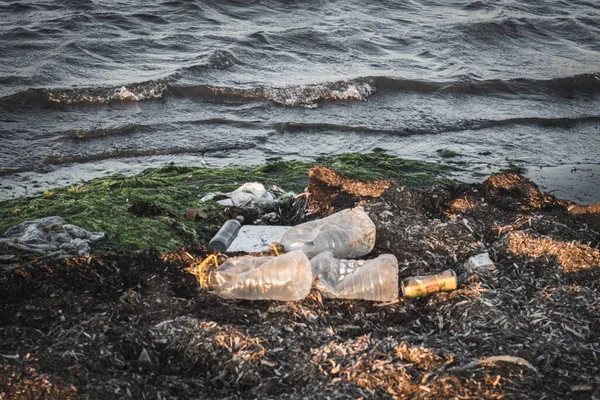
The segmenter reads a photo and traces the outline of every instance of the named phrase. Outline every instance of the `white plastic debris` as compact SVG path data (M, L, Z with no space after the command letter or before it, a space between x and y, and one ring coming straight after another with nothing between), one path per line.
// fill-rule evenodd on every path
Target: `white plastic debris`
M230 203L225 200L219 201L217 202L223 205L230 205L243 208L261 208L273 202L275 198L271 192L267 191L263 184L256 182L252 182L244 184L232 192L228 194Z
M213 271L210 277L211 285L220 297L253 300L267 300L296 301L305 298L310 292L313 279L310 261L302 251L294 251L277 257L244 257L232 258Z
M273 242L279 243L287 230L292 227L285 226L245 225L239 230L235 239L227 249L228 252L236 252L257 253L271 250Z
M398 298L398 262L395 256L390 254L385 254L371 260L354 260L336 259L331 251L327 251L318 255L311 260L312 267L315 278L315 287L322 292L323 296L329 298L359 299L384 302L392 301Z
M156 367L155 362L153 362L152 358L148 352L145 348L143 348L138 359L138 367L142 369L143 370L151 370L155 368Z
M494 262L490 259L488 251L469 258L467 262L465 263L465 267L468 271L472 272L483 271L491 271L495 270L495 266Z
M88 256L91 250L90 243L101 239L105 237L105 233L101 232L91 232L77 226L68 223L62 218L58 216L51 216L36 220L24 222L8 229L3 238L0 238L0 244L13 248L37 255L48 255L60 257L67 255L71 255Z
M375 244L376 228L373 222L360 206L355 208L343 210L323 219L307 222L296 226L290 229L282 236L281 243L287 251L301 250L310 258L315 256L325 251L332 251L334 257L350 259L363 256L371 252Z
M212 192L205 195L200 199L200 203L217 199L216 202L224 206L234 206L242 208L252 208L261 210L277 201L284 201L289 199L295 197L295 193L285 191L279 187L274 185L268 190L260 182L250 182L244 184L235 190L228 193L216 192Z

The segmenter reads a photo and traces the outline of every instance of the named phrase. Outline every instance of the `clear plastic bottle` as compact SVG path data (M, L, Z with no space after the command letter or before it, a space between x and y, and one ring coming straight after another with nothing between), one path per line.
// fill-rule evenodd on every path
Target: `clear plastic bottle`
M221 252L225 252L230 245L236 237L239 230L243 221L244 220L242 216L239 216L234 219L226 221L209 243L208 247L216 251Z
M209 279L212 287L220 297L238 299L261 300L297 301L306 297L310 292L313 279L310 261L304 253L300 251L289 252L278 257L243 257L231 258L212 272Z
M351 209L346 209L321 219L304 223L291 228L282 236L281 243L287 251L301 250L311 258L325 251L332 251L334 256L338 258L353 258L363 256L371 252L375 244L376 228L374 224L361 206Z
M359 299L375 301L392 301L398 298L398 262L395 256L391 254L384 254L372 260L348 260L334 258L332 251L326 251L314 257L311 261L316 288L321 291L324 297L332 298Z

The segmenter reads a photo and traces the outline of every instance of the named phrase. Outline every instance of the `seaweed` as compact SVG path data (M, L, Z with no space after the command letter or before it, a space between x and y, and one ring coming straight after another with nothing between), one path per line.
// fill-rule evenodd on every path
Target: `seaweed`
M209 192L228 192L249 181L259 181L266 185L276 185L295 192L301 192L308 184L307 170L317 163L313 162L274 160L257 168L216 168L186 167L171 165L156 169L149 169L136 176L113 175L108 177L94 179L83 185L52 189L37 197L8 200L0 202L0 232L24 221L51 215L60 215L71 223L92 231L107 232L107 240L95 247L102 250L135 249L153 248L159 251L169 251L187 244L196 244L194 229L198 223L184 219L186 210L200 206L200 199ZM430 187L446 180L441 176L451 168L429 163L401 159L378 152L366 154L346 154L318 160L318 163L334 168L351 179L393 179L404 185L412 187ZM150 217L141 217L127 211L136 202L149 202L166 211L161 215ZM225 219L219 217L220 206L213 202L204 203L210 220L217 224Z
M448 149L442 148L444 149L437 149L436 151L440 157L445 158L452 158L456 157L461 156L461 154L455 151Z

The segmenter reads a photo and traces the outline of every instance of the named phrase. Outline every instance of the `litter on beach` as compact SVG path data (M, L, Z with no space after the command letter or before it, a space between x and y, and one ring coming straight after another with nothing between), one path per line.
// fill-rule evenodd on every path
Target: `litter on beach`
M493 261L489 258L489 253L485 252L469 258L465 264L465 268L470 272L482 272L491 271L495 270L495 265Z
M288 226L253 225L252 225L244 225L239 230L236 237L227 249L227 252L236 252L257 253L269 251L272 247L272 243L280 243L284 233L292 227Z
M77 255L80 256L88 256L91 251L90 244L106 237L105 233L101 232L92 232L77 226L67 223L62 217L56 216L50 216L35 220L27 221L10 228L5 232L4 237L0 238L0 246L5 246L19 250L37 256L60 257Z

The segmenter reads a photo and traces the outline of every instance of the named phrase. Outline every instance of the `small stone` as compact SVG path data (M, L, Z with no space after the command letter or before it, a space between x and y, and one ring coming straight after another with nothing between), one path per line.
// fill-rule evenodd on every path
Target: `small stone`
M495 265L493 261L489 258L489 253L485 252L469 258L469 260L465 264L465 268L471 272L482 271L491 271L495 270Z
M208 218L208 216L204 210L203 208L194 208L187 210L185 216L186 219L192 221L196 220L199 218L204 219Z

